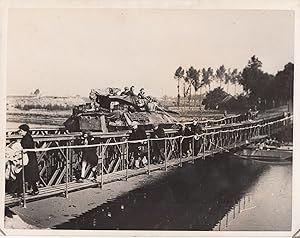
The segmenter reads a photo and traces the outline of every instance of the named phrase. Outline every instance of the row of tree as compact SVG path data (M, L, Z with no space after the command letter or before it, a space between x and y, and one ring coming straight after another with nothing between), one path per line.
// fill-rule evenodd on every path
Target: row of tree
M226 69L223 64L215 71L210 67L196 70L193 66L185 70L180 66L176 71L174 77L178 82L177 87L178 91L177 100L178 107L180 103L180 82L182 81L184 105L187 97L190 106L191 105L192 89L193 87L195 96L199 90L202 95L201 89L204 87L208 87L208 92L206 96L205 102L209 108L219 104L226 98L230 98L229 89L229 83L235 85L235 90L234 95L236 95L236 88L237 84L242 85L244 92L231 100L227 100L229 104L235 99L234 105L244 104L251 105L257 105L264 108L280 105L285 103L289 100L293 99L294 63L289 63L285 65L283 70L278 72L275 76L271 74L262 71L262 63L254 54L248 62L244 69L240 72L236 69ZM211 91L211 83L215 80L219 83L219 87ZM224 82L227 87L226 93L222 87L222 82Z
M203 87L208 87L208 91L211 91L211 83L216 80L222 88L222 82L225 82L225 85L227 85L227 93L229 93L229 86L231 82L235 87L234 94L236 94L236 88L237 84L241 81L241 73L236 69L231 70L230 68L226 69L224 65L221 65L215 72L211 67L199 69L197 69L192 66L186 70L179 66L175 73L174 78L178 81L177 87L178 91L177 100L177 105L179 106L181 97L180 92L180 83L182 80L183 86L182 84L183 90L183 97L184 97L183 101L185 106L186 97L187 99L188 97L189 107L191 102L192 88L193 88L195 96L199 90L201 96ZM196 105L196 102L193 103Z
M262 71L262 63L256 56L252 56L247 65L242 72L242 76L239 82L242 86L251 103L261 104L265 106L265 107L269 107L275 104L275 106L285 103L290 100L293 100L293 93L294 71L294 64L289 62L289 63L285 65L283 70L278 71L276 75L273 75Z

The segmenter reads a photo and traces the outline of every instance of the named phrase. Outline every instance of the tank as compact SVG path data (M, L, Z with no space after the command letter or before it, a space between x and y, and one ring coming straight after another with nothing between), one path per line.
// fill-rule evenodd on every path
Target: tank
M64 122L64 126L71 132L87 130L92 131L107 132L120 131L129 129L133 121L135 121L142 125L147 129L151 129L153 124L160 124L166 129L171 128L178 122L176 118L177 113L173 111L170 111L160 106L154 98L150 96L124 95L118 95L119 90L115 88L109 88L105 90L100 90L92 89L89 96L90 102L83 105L75 106L73 109L72 115Z

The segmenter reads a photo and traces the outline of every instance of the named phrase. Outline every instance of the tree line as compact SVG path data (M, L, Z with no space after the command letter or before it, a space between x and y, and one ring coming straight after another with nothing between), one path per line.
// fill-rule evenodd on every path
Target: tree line
M290 62L284 66L284 69L280 71L275 75L262 71L262 62L254 54L242 71L238 71L238 69L226 69L224 65L222 65L214 71L211 67L198 69L192 66L186 70L179 66L175 72L174 77L177 82L177 106L185 106L187 100L189 106L191 106L192 91L194 91L194 106L196 106L196 97L198 90L202 96L202 90L204 87L208 88L203 103L207 109L215 109L221 105L225 108L225 107L240 109L254 105L264 109L285 104L288 100L292 100L293 96L294 64ZM234 85L234 97L231 96L229 92L229 85L230 83ZM237 85L241 85L243 88L243 92L236 96L236 91ZM220 86L211 90L211 84L214 80ZM181 88L182 86L183 101L183 105L181 105ZM223 86L227 86L225 90Z
M180 82L182 82L183 95L183 99L184 105L187 98L189 106L190 106L192 95L193 90L196 97L198 90L202 96L202 90L204 87L208 88L208 91L211 91L211 84L213 81L217 81L221 88L223 82L227 87L227 94L229 91L229 84L232 83L235 87L234 94L236 94L236 88L241 79L241 73L236 68L232 70L230 68L226 69L224 65L221 65L218 69L214 71L211 67L199 69L197 69L192 66L185 71L180 65L175 72L174 78L178 81L177 88L177 104L179 107L181 96L180 91Z

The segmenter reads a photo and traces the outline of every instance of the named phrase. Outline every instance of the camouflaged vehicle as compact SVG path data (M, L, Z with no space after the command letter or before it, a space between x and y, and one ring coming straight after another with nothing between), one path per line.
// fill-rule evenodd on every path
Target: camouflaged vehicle
M118 89L110 88L106 90L98 90L92 89L89 97L91 102L84 105L74 106L72 115L64 123L65 127L70 131L81 131L86 130L93 131L108 132L125 130L129 129L133 121L135 121L142 125L147 129L151 129L153 124L162 124L164 128L172 128L177 122L175 117L177 113L172 111L169 111L159 106L155 99L149 96L145 97L131 96L126 95L122 96L117 95Z

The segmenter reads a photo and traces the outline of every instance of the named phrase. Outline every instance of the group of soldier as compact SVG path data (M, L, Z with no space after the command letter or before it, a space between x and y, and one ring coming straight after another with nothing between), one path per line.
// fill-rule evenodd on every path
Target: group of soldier
M133 122L132 127L132 131L128 139L130 141L142 141L138 142L130 143L129 150L130 159L129 168L138 168L146 166L147 162L147 140L146 142L147 136L144 127L136 122ZM200 141L198 136L201 132L201 127L197 126L197 122L195 119L192 124L193 125L180 124L180 128L177 133L177 135L189 137L182 140L181 144L182 148L182 156L185 157L191 155L194 151L194 154L198 154L200 147ZM150 133L150 139L152 139L150 151L151 151L151 158L148 158L152 164L164 163L166 158L165 149L165 139L166 135L162 126L163 125L154 124L151 132ZM193 136L191 135L195 136L194 144L192 146L192 138L187 136Z
M128 168L132 169L136 169L147 166L149 159L151 164L163 164L166 158L165 149L165 139L166 135L162 125L157 124L153 124L152 129L150 132L150 139L152 139L150 145L150 159L148 156L148 149L147 134L143 125L141 125L137 122L133 121L131 125L132 129L129 135L128 140L129 141L128 145ZM192 154L192 147L195 155L199 152L200 148L200 141L197 135L201 133L201 128L197 126L197 121L193 121L192 125L180 124L180 128L177 133L177 135L185 136L189 136L194 135L195 137L194 144L192 145L192 138L186 138L182 140L182 156L184 157L188 156ZM92 167L92 171L94 179L96 179L97 155L96 147L88 147L83 149L82 164L81 162L82 168L80 175L79 173L77 181L82 182L85 176L86 166L89 165ZM84 145L93 144L94 138L88 133L83 133Z
M165 139L166 135L162 125L154 124L150 134L151 141L150 154L151 155L148 159L148 154L147 135L144 127L137 122L133 121L132 124L132 130L128 138L129 144L128 168L138 168L146 166L150 158L150 164L162 164L166 160ZM86 169L90 166L92 171L93 179L96 183L97 174L98 154L97 147L86 146L83 150L81 165L81 170L74 171L77 182L82 182L86 175ZM39 180L39 172L37 158L35 152L27 152L29 159L29 163L25 167L25 182L27 182L32 189L31 195L37 195L39 192L37 184ZM11 172L8 175L6 184L7 192L16 193L19 197L22 192L22 176L19 169L15 177L6 165L6 172ZM33 149L34 147L33 142L28 125L23 125L19 127L23 137L21 144L24 149ZM195 121L190 127L182 123L178 135L186 136L195 135L197 134L197 122ZM90 132L83 132L80 141L85 145L98 144L97 140L92 136ZM184 139L182 142L182 155L187 156L191 154L191 147L192 139ZM194 142L194 153L198 153L200 147L200 143L197 144L195 139Z
M134 89L135 91L135 87L133 86L129 87L131 88L125 87L123 92L121 92L120 96L129 96L134 97L134 100L137 105L140 109L142 111L154 111L157 107L158 105L155 99L150 96L147 96L146 97L144 88L142 88L140 89L138 94L135 94Z
M125 87L123 92L121 92L120 96L136 96L141 99L147 98L145 96L145 92L144 88L141 88L138 94L136 95L134 91L135 91L135 87L133 86L130 87L130 88L126 86L127 87Z

